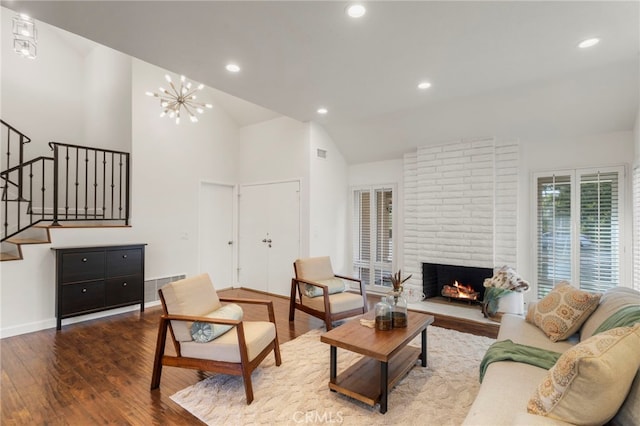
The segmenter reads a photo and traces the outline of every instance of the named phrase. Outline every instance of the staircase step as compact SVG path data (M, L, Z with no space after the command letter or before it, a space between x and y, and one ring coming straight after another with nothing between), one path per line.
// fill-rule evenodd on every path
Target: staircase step
M0 254L0 261L5 261L20 260L23 258L18 255L11 253L7 253L3 252L1 253Z
M50 241L46 239L28 238L18 238L12 237L7 240L7 242L18 245L35 244L46 244L50 243Z

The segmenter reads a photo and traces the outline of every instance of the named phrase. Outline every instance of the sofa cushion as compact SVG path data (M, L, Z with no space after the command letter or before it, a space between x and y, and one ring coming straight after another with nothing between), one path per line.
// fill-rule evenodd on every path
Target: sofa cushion
M329 279L319 280L315 282L328 286L328 291L329 295L339 293L344 291L346 287L344 281L340 278L334 277ZM304 294L308 297L315 297L322 296L323 294L322 288L313 285L305 284Z
M554 287L550 292L529 310L526 319L534 324L538 327L554 342L566 339L575 333L586 320L593 311L597 308L601 295L587 292L575 288L566 282L561 282Z
M330 312L334 314L348 311L361 308L363 307L364 303L362 295L346 291L341 293L337 293L329 296L329 302ZM303 294L301 300L302 304L319 311L324 312L324 298L317 297L313 298L309 298Z
M611 420L624 402L640 364L640 323L633 327L622 327L598 334L578 344L564 353L546 375L529 401L527 407L528 412L561 420L576 424L603 424Z
M552 342L536 325L527 322L520 316L509 314L504 314L501 319L501 323L497 340L511 340L515 343L532 346L547 350L561 353L566 351L577 343L577 338L573 336L565 341Z
M597 308L584 323L580 331L580 339L585 340L593 335L600 325L610 317L621 309L631 306L640 306L640 292L627 287L615 287L606 291L602 296Z
M233 327L229 325L208 323L208 322L195 321L191 326L191 334L194 341L201 343L206 343L229 331ZM223 306L215 311L205 315L205 317L212 318L234 320L242 320L243 314L242 308L236 304L230 303Z

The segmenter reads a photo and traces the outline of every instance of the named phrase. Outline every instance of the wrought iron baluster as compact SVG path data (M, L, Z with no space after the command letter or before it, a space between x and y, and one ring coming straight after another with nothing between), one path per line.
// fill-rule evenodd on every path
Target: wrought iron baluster
M110 216L113 220L114 216L114 195L115 185L114 181L115 171L114 167L115 165L115 153L112 152L111 155L111 216Z
M89 190L88 175L89 159L89 155L88 148L85 148L85 169L84 190L85 194L84 195L84 218L88 220L88 212L89 196L88 192Z
M106 162L106 151L103 151L103 162L102 160L103 166L102 188L102 218L105 219L106 217Z
M53 146L54 154L54 161L53 170L54 168L53 177L53 219L52 226L60 226L58 220L58 211L59 189L59 152L58 145L54 144Z
M118 214L118 218L122 220L122 167L123 166L122 159L122 154L119 154L119 199Z
M66 154L65 158L66 162L65 189L65 219L68 219L69 215L69 161L70 159L69 148L67 145L66 150Z
M129 226L130 208L130 184L129 186L130 178L130 154L125 154L126 162L126 180L125 187L126 195L125 218L125 224Z
M75 215L75 219L78 219L78 210L79 202L78 195L79 187L78 189L79 184L78 180L79 178L79 149L75 148L76 157L75 166Z

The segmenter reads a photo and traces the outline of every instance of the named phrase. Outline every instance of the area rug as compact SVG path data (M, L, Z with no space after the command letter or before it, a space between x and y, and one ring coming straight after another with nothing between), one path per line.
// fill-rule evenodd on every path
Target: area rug
M241 377L215 374L173 395L171 399L208 425L280 425L313 424L382 425L396 424L409 425L458 425L462 423L479 389L479 364L486 350L495 340L438 327L428 326L428 366L424 368L417 364L389 394L387 414L379 414L379 406L372 407L328 389L329 369L329 345L320 342L321 330L313 330L293 340L281 345L282 365L276 368L273 355L268 356L252 376L254 399L251 405L246 405L245 394ZM338 372L342 371L362 356L338 348ZM410 344L420 347L419 336Z

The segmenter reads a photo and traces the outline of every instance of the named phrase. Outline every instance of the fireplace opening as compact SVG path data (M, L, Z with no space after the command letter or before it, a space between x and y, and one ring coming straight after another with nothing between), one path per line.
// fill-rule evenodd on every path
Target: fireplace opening
M484 297L484 280L493 276L493 268L470 267L455 265L428 263L422 263L423 291L426 299L430 298L443 297L450 300L461 301L469 303L482 302Z

